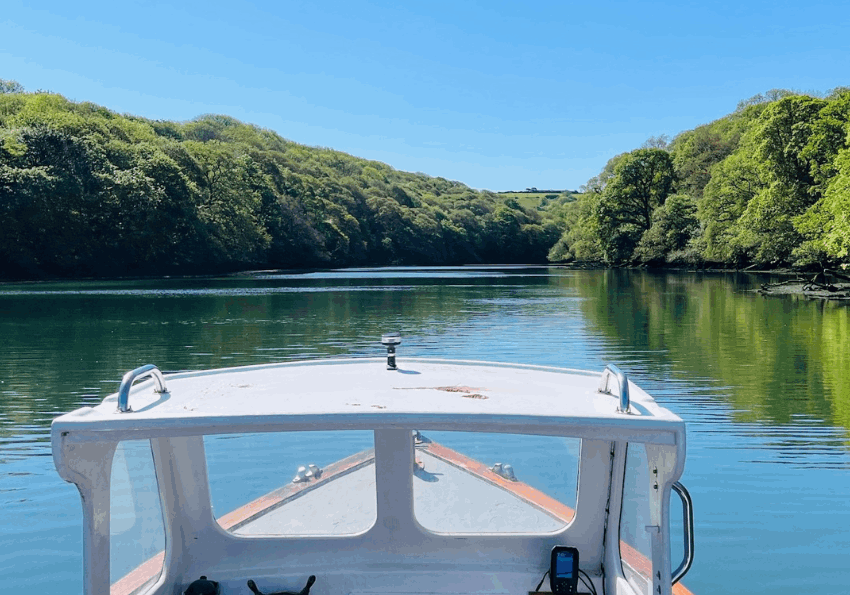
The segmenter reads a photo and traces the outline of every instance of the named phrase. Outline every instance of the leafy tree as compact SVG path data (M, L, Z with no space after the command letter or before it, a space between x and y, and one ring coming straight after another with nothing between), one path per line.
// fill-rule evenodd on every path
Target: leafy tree
M765 184L749 202L738 224L739 231L734 243L758 264L777 265L788 261L794 248L803 241L792 220L819 199L811 165L804 152L810 144L814 127L826 102L812 97L788 96L771 104L754 123L749 131Z
M601 262L604 257L599 231L599 223L596 215L599 193L580 194L576 201L565 205L563 219L564 231L549 252L548 259L555 262L573 260L582 261Z
M763 174L751 150L746 145L712 168L712 175L704 190L703 196L698 202L698 218L702 222L705 247L704 257L709 261L723 263L739 264L745 261L747 257L738 244L733 242L739 231L738 223L749 203L764 188Z
M795 255L805 264L816 262L823 264L828 262L845 263L850 262L850 149L842 149L836 161L837 173L830 182L824 197L805 213L795 218L794 223L797 228L807 239L795 251Z
M692 238L698 231L699 225L696 215L696 203L690 196L679 194L674 194L667 197L666 201L655 210L652 217L652 226L643 235L635 251L635 256L639 261L650 264L662 264L672 255L679 255L685 250Z
M616 165L613 176L601 194L596 213L599 223L600 239L606 261L616 263L629 260L643 233L652 226L652 215L656 208L662 205L671 191L675 177L672 158L668 152L660 149L637 149L626 156Z
M0 94L18 94L24 92L24 88L21 84L16 81L12 80L0 79Z
M820 119L821 111L828 103L824 100L803 96L789 96L775 102L766 109L752 127L752 134L756 143L756 153L772 176L785 185L812 185L813 181L809 161L803 151L809 145L816 122Z
M187 141L182 144L191 158L189 174L198 190L197 210L200 221L206 224L206 231L216 258L232 264L250 264L261 262L261 257L270 240L258 219L261 202L260 197L252 186L251 177L256 174L255 165L249 156L236 153L230 146L215 140L207 142Z
M736 113L741 112L752 106L758 106L778 101L782 98L798 94L793 91L785 89L772 89L763 94L759 93L745 100L740 101L736 108Z
M44 257L41 239L55 227L51 217L45 215L50 211L49 198L57 180L48 167L43 165L27 166L11 166L4 163L0 167L0 218L3 222L3 232L0 237L0 274L11 277L26 277L38 275ZM0 150L6 149L7 142L4 142Z
M825 103L812 123L810 129L807 143L800 151L800 158L807 163L813 186L812 190L814 194L822 195L831 178L837 174L836 158L839 151L847 146L847 128L850 121L850 89L838 89L833 94L830 100Z
M521 227L521 231L525 248L520 262L527 263L543 262L547 257L553 245L559 238L561 234L561 229L552 221L542 221L539 223L529 223L525 224Z
M30 232L23 238L39 267L51 273L61 270L70 270L77 274L90 274L99 252L94 228L99 221L98 198L101 187L101 178L97 175L98 159L81 139L50 128L41 126L18 130L18 139L27 148L17 164L24 173L32 173L24 178L12 175L13 179L38 181L35 188L17 187L10 188L12 195L23 194L13 198L23 210L17 210L17 217L23 217Z
M674 166L676 172L678 191L686 193L697 199L701 198L705 187L711 178L711 168L730 154L737 144L737 138L726 138L719 126L706 125L681 135L676 139L673 152Z

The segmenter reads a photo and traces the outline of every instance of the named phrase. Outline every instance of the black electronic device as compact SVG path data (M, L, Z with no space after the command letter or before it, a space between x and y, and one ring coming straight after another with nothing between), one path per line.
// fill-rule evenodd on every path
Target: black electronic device
M576 594L579 576L579 552L576 548L564 546L555 546L552 550L549 576L551 592L558 594Z

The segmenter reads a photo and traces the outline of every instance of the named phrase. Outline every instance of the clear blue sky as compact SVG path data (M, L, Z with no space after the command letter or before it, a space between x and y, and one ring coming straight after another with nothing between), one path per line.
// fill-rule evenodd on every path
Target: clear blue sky
M819 92L850 84L850 2L626 2L376 1L222 2L214 0L161 3L131 0L92 2L4 0L0 15L0 78L18 80L28 91L51 90L76 101L92 101L116 111L156 119L187 120L205 113L223 113L269 129L302 144L330 147L409 171L419 171L489 189L576 188L598 173L611 156L638 147L650 136L675 134L729 114L741 100L776 87Z

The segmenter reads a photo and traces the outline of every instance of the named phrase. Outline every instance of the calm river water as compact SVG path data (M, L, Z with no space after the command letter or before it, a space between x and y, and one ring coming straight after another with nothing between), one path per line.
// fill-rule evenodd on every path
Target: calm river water
M405 337L399 358L409 355L517 362L602 370L607 362L617 363L636 382L688 422L688 457L684 479L695 503L696 561L683 582L697 595L739 592L751 594L847 593L850 582L850 307L792 298L764 298L746 291L766 278L742 275L563 270L558 268L463 268L350 270L300 274L256 274L223 278L2 285L0 291L0 582L5 592L67 594L81 592L81 511L77 489L59 479L52 465L49 424L56 415L97 402L115 391L124 372L145 363L157 363L163 370L196 369L332 356L379 356L381 332L400 329Z

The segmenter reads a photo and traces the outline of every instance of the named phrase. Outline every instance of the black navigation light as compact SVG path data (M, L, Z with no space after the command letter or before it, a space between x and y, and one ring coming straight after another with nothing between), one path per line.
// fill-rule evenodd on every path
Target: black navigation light
M393 332L382 335L381 343L387 348L387 370L397 370L396 359L396 346L401 345L401 337L399 332Z

